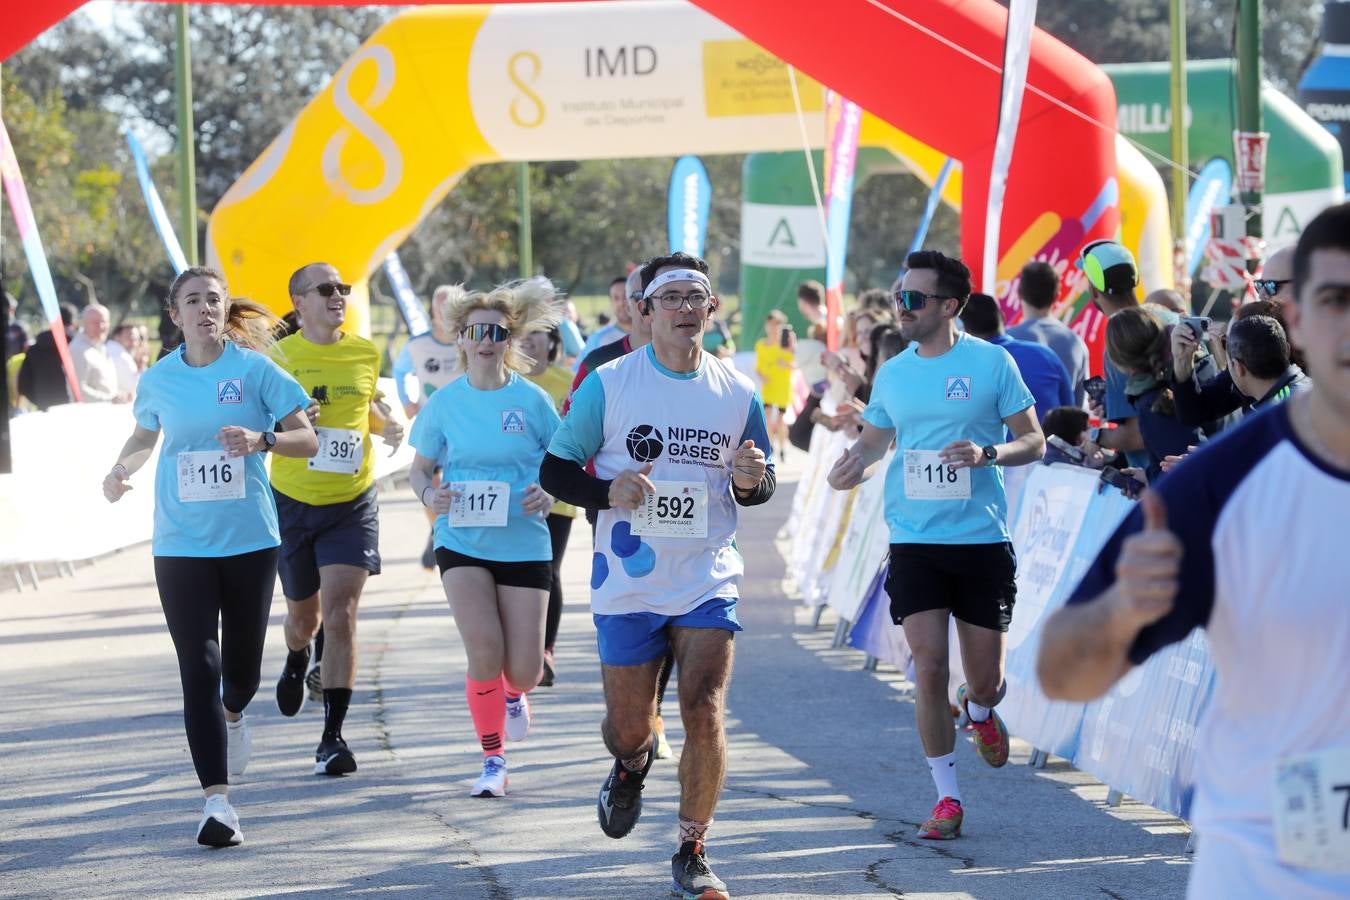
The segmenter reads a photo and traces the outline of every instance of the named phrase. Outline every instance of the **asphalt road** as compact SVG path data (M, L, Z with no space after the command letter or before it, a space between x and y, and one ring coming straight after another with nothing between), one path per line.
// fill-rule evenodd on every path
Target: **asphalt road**
M231 792L247 840L240 847L212 852L193 841L202 804L184 738L177 671L156 595L148 545L107 557L33 591L0 593L0 896L431 896L465 898L666 898L676 833L677 787L675 761L658 761L649 778L641 824L622 842L604 837L595 822L595 796L610 764L599 737L602 703L586 587L591 547L584 522L574 529L566 567L568 601L558 648L558 684L534 692L534 728L526 742L508 747L512 793L501 801L466 796L481 761L463 697L464 656L439 581L417 563L427 527L414 499L402 485L382 498L383 575L371 580L361 608L359 682L344 732L361 766L352 777L331 780L310 774L323 713L315 703L291 721L276 712L272 690L284 653L280 630L283 602L277 594L259 694L248 711L254 732L253 762ZM772 538L784 519L794 484L788 466L774 502L743 514L740 542L748 564L729 710L730 772L709 844L709 860L737 897L1161 898L1182 896L1189 867L1182 822L1138 803L1107 809L1105 786L1057 761L1037 772L1025 765L1031 748L1016 740L1008 766L989 770L962 738L959 768L966 809L964 836L955 842L929 843L912 836L935 799L914 728L907 683L895 672L864 673L856 651L830 649L830 628L811 629L809 613L782 592L783 564ZM677 752L682 734L674 714L666 717Z

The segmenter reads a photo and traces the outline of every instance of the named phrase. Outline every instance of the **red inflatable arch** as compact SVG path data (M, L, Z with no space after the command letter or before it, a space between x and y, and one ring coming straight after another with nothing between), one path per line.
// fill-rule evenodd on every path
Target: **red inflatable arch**
M769 16L761 0L691 0L760 45L906 133L963 163L962 254L978 274L983 252L985 207L996 130L1006 10L994 0L777 0ZM1026 94L1006 194L1000 238L998 293L1004 294L1021 264L1035 256L1063 266L1086 240L1116 235L1119 219L1114 146L1116 102L1110 82L1095 65L1039 30L1034 34ZM0 60L7 57L82 4L77 0L30 0L9 10L0 40Z

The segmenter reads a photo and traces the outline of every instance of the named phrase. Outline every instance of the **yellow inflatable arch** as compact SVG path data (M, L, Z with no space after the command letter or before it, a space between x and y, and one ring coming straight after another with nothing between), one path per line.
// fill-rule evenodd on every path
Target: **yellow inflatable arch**
M432 7L409 10L384 25L358 50L226 193L210 218L207 237L208 261L225 272L234 294L253 298L282 314L291 308L285 285L293 269L310 261L329 261L356 285L347 328L368 334L367 279L471 166L496 162L668 156L801 149L801 138L786 64L705 12L681 2L608 2L572 4ZM1137 252L1145 272L1156 271L1155 288L1170 271L1165 195L1158 174L1131 148L1118 141L1123 237ZM889 150L903 165L931 184L943 156L869 114L861 130L860 143ZM809 138L823 142L823 89L798 72L797 83ZM958 207L962 188L958 171L944 188L944 200ZM1000 279L1020 265L1010 252L1000 268Z

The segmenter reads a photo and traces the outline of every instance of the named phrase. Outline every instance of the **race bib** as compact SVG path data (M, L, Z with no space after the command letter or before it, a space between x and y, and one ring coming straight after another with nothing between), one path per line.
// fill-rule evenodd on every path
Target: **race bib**
M1341 748L1280 760L1276 766L1273 799L1277 856L1281 862L1292 866L1334 873L1350 873L1350 748Z
M922 450L904 450L904 477L905 495L908 499L921 500L965 500L971 498L970 468L956 468L942 462L938 451Z
M308 470L354 475L360 470L363 454L363 436L362 431L320 427L315 428L319 443L319 448L316 454L308 460Z
M510 496L509 483L488 481L453 482L450 487L461 494L452 500L448 517L449 527L503 527L507 525Z
M646 495L645 502L632 512L631 533L641 536L703 539L707 537L707 486L705 482L654 481L655 493Z
M178 453L178 489L180 502L197 502L241 499L245 497L245 482L244 459L240 457L232 457L223 451L198 451Z

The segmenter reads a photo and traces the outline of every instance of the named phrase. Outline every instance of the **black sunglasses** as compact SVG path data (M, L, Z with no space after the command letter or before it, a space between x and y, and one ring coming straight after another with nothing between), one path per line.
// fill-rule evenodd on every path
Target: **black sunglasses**
M1276 279L1257 279L1253 281L1257 294L1264 299L1270 299L1274 297L1282 285L1291 283L1291 279L1278 280Z
M351 293L352 285L338 282L327 282L315 285L309 289L316 292L325 298L331 298L335 292L345 297Z
M952 299L951 297L933 294L929 294L916 290L899 290L894 293L893 298L896 304L907 310L912 311L923 309L928 301L932 299Z

